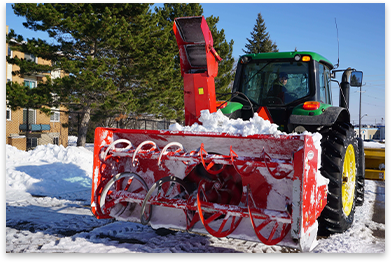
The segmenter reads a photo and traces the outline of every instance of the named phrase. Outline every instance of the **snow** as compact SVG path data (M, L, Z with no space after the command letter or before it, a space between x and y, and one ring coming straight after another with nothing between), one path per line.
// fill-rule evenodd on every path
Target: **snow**
M364 141L364 148L385 148L385 143L374 142L370 141Z
M271 121L265 120L256 114L255 113L254 117L247 121L240 119L230 119L226 116L219 110L214 113L210 113L209 110L202 110L199 120L202 124L195 123L191 126L182 126L177 123L170 125L169 130L172 131L192 131L211 132L233 134L239 134L243 136L247 136L257 134L265 134L280 135L285 133L278 130L278 125L269 122Z
M385 252L385 239L377 239L372 236L373 230L385 230L385 225L383 224L372 221L373 212L373 203L376 198L376 182L369 180L365 180L365 200L363 206L357 207L355 213L355 220L353 226L345 232L341 234L336 234L331 236L326 239L319 240L320 245L312 252L316 253L376 253Z
M93 145L76 147L76 137L69 137L69 144L67 148L50 144L42 146L28 152L21 151L10 145L6 145L5 163L6 167L5 181L6 193L6 253L165 253L234 253L238 252L251 253L275 253L298 252L294 249L278 246L267 246L261 243L229 238L219 238L191 233L160 230L155 230L148 226L130 222L95 219L90 210L90 204L92 177ZM343 234L337 234L325 239L318 239L318 246L311 252L316 253L385 253L385 239L373 237L374 230L385 230L385 225L372 221L373 205L377 195L376 182L367 180L365 186L365 204L357 208L353 226ZM262 123L260 119L255 118L251 123L231 123L228 130L241 130L242 134L249 135L262 129L271 131L277 135L281 134L272 124ZM213 127L224 133L223 125L210 123ZM208 121L210 115L204 113L202 120ZM258 127L252 124L259 123Z
M64 148L62 145L58 146L50 144L45 146L39 146L33 151L19 153L16 148L6 145L7 154L6 157L6 166L7 174L11 175L6 177L6 192L7 200L12 201L22 200L29 195L25 194L19 195L19 191L35 195L51 195L56 196L57 192L65 193L69 191L73 192L87 190L91 187L91 170L92 161L91 152L84 148L70 147Z

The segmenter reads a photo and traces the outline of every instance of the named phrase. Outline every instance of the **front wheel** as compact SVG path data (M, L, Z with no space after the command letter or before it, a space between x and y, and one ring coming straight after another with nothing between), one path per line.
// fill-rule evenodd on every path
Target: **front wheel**
M328 202L319 219L319 226L318 235L327 236L334 233L341 233L348 229L352 224L354 219L355 205L357 194L357 166L358 162L357 149L357 142L354 136L354 130L350 125L344 124L335 124L327 133L323 135L322 144L322 161L321 174L329 180L327 201Z

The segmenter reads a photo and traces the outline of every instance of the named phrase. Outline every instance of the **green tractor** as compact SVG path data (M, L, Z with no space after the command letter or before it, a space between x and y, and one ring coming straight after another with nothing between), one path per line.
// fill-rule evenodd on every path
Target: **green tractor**
M362 73L352 69L336 70L328 60L314 52L286 52L243 55L239 60L231 98L227 101L216 101L214 77L218 75L218 61L222 60L213 47L212 35L204 17L176 17L173 27L179 50L180 63L184 86L185 126L201 123L201 112L207 110L213 114L218 108L230 118L249 119L257 115L278 125L281 131L295 135L256 134L247 136L227 133L97 128L95 132L94 160L91 205L92 212L98 219L111 218L148 224L155 228L170 228L211 235L218 238L229 237L261 242L267 245L283 245L310 252L316 245L316 237L344 231L353 223L355 207L363 203L364 191L364 154L362 141L355 137L348 110L350 86L361 86ZM338 107L332 105L330 84L337 72L343 72L340 88L340 102Z
M363 73L350 68L343 70L335 70L331 62L315 52L275 52L273 53L249 54L242 56L238 62L232 96L229 102L223 104L220 108L223 113L231 118L239 118L247 120L257 113L264 118L278 125L280 130L288 133L319 132L322 136L321 145L322 149L321 174L329 180L327 201L327 205L318 219L319 225L318 235L328 235L344 231L351 226L354 219L355 207L363 204L364 196L364 176L365 162L363 143L361 139L356 137L350 118L349 107L349 98L350 86L361 86ZM339 106L332 106L331 81L339 82L334 79L337 72L343 72L339 95Z

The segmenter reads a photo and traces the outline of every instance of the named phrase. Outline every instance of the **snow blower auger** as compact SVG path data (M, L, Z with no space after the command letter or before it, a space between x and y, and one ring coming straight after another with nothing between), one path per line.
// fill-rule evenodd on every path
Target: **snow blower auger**
M219 108L224 115L245 120L259 116L275 124L286 133L270 134L258 133L245 136L237 133L202 132L196 131L141 130L106 128L97 128L95 132L92 195L92 211L97 218L111 218L148 224L155 229L167 228L207 234L220 238L229 237L261 242L268 245L282 245L308 251L315 247L317 235L322 231L325 235L346 230L352 224L355 205L363 202L362 141L354 138L348 110L349 75L354 78L356 86L362 82L362 74L350 68L344 71L341 87L342 100L339 107L330 106L330 81L332 64L322 56L311 52L296 52L251 54L243 56L239 59L231 100L223 102L216 102L214 77L218 74L218 63L221 59L213 47L213 38L204 17L185 17L175 19L173 28L179 48L181 72L184 82L185 126L200 124L201 111L208 110L212 114ZM282 82L289 78L291 88Z
M111 218L149 224L154 228L164 227L210 234L216 237L231 237L263 242L268 245L280 244L310 251L317 234L317 218L327 202L326 185L318 183L318 151L311 135L288 136L256 135L244 137L236 135L205 133L97 128L95 135L92 210L97 218ZM190 151L185 148L195 149Z

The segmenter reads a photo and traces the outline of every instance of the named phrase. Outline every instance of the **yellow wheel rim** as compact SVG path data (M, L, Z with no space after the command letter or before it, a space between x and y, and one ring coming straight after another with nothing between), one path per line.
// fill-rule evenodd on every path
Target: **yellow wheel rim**
M346 151L343 165L342 184L342 200L343 212L347 217L351 213L354 200L355 189L356 173L355 152L352 144L349 145Z

